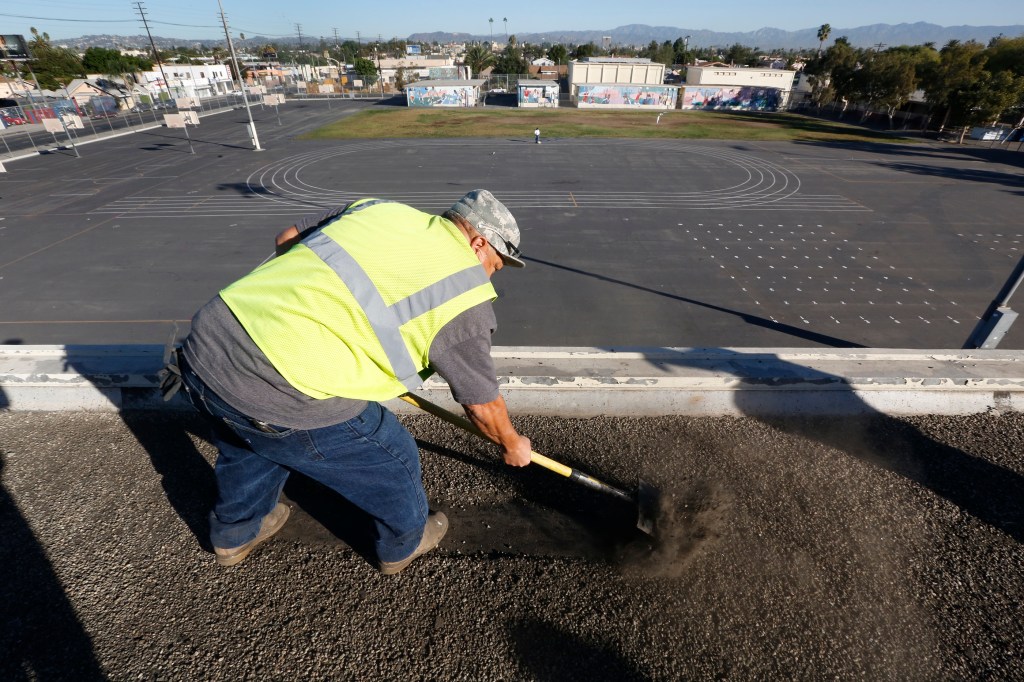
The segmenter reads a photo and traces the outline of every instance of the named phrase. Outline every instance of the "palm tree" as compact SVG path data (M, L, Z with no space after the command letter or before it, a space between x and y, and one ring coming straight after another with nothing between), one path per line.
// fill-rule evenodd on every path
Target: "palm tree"
M464 63L470 68L474 77L489 66L494 63L495 58L493 53L489 50L485 50L481 44L474 44L467 49L464 56Z
M817 33L817 36L819 40L819 44L818 55L820 57L822 49L823 43L829 38L831 31L831 27L828 23L821 25Z
M490 28L490 41L492 47L493 45L493 24L494 20L493 18L489 18Z
M506 36L506 40L508 40L507 17L504 17L503 19L505 30Z

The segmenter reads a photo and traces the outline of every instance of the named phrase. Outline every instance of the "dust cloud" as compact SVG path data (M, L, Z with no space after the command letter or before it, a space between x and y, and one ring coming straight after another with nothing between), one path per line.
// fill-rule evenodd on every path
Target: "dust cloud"
M706 481L696 481L684 488L672 490L661 489L653 535L639 534L636 538L620 547L616 553L616 563L623 574L632 577L671 578L681 577L685 573L695 557L715 542L724 534L732 506L732 496L720 486Z

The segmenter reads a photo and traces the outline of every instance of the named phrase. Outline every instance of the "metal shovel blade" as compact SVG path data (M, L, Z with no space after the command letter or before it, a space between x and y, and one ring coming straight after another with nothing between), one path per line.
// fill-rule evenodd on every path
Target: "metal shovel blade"
M660 513L660 491L656 488L642 480L639 480L636 498L638 513L637 528L649 535L654 536L657 519Z

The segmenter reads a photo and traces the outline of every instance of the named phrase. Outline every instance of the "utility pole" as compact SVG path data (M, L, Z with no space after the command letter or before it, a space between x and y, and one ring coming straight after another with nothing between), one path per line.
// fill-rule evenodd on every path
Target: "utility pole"
M140 1L134 3L137 11L141 18L148 37L164 83L169 98L171 98L169 83L160 58L159 54L152 37L143 3ZM183 126L190 150L190 153L194 155L195 153L188 130L188 123L186 122Z
M337 50L339 47L339 41L338 30L337 28L333 28L334 37L335 41L334 45Z
M382 100L384 96L383 81L383 75L381 66L380 55L380 43L381 41L380 34L378 34L378 39L377 44L376 51L378 70L378 78L380 90Z
M218 1L221 19L229 49L230 54L238 77L239 87L241 91L249 121L249 130L252 141L254 145L254 151L262 151L259 140L255 124L253 119L246 89L230 34L228 28L221 0Z
M134 3L136 10L140 17L143 23L148 36L155 59L157 63L169 98L171 97L169 82L164 71L162 62L158 51L153 40L149 27L145 10L143 3L140 1Z

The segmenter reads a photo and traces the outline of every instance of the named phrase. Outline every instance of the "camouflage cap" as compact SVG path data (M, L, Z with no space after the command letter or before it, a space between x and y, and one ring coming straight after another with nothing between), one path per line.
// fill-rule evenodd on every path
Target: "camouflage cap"
M466 219L492 246L507 266L522 268L526 264L518 257L522 254L519 249L520 233L517 223L510 211L487 190L477 189L468 193L456 202L450 210Z

